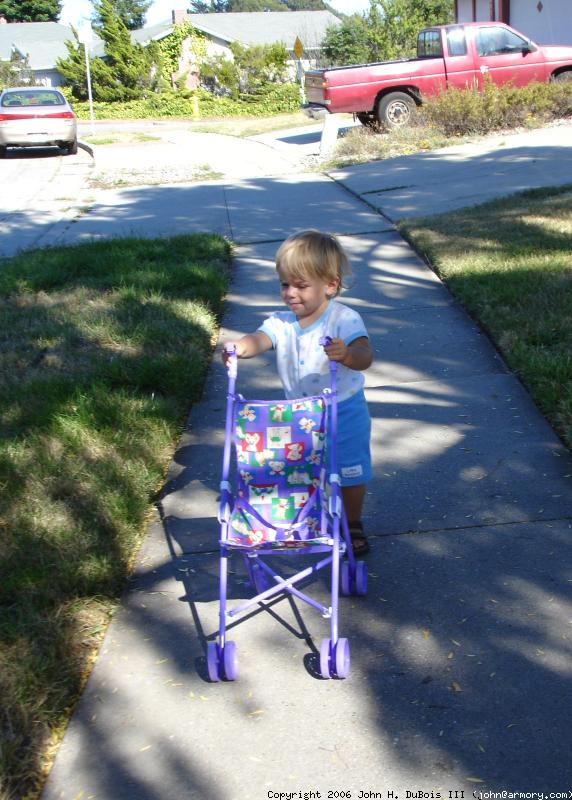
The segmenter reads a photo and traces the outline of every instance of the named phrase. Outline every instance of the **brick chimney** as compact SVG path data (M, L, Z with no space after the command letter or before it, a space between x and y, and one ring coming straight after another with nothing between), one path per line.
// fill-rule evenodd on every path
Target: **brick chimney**
M186 10L172 10L172 21L174 25L181 24L187 20L187 14Z

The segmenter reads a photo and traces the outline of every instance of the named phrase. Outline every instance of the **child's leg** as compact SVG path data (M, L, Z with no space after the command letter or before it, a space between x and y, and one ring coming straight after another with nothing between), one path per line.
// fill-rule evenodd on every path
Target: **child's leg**
M342 493L352 544L354 555L358 556L367 553L369 549L369 545L366 538L361 521L362 511L366 488L365 484L349 486L342 487Z
M365 496L366 487L363 483L362 485L346 486L342 487L342 494L348 522L356 522L361 521L363 504Z

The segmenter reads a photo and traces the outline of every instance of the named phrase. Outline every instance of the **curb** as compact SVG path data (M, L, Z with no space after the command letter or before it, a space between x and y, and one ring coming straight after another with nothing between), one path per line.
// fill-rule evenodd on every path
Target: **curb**
M94 157L94 152L92 147L88 144L80 140L78 140L78 147L86 151L93 159Z

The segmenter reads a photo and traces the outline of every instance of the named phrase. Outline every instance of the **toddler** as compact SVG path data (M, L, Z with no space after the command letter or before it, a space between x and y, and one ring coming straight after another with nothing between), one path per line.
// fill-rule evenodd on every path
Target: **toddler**
M338 469L354 554L359 557L370 549L361 521L366 485L371 476L370 437L371 423L363 389L364 379L362 372L372 364L373 356L366 328L359 314L336 300L351 269L347 256L335 237L309 229L290 236L277 250L276 261L281 297L289 310L271 314L256 331L226 345L235 346L237 358L250 358L271 349L276 351L278 373L288 399L320 394L329 384L328 359L338 362L337 378L338 398L338 428L337 443ZM331 343L323 348L319 342L325 335L331 338ZM228 361L223 348L223 361Z

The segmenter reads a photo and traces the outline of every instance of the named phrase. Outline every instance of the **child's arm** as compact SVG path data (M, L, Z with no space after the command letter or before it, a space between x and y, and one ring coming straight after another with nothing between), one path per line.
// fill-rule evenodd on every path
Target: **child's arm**
M236 342L226 342L223 346L222 355L223 361L226 365L228 358L227 347L234 347L237 358L251 358L269 350L273 347L272 341L266 334L261 331L258 331L244 336Z
M329 359L337 362L351 369L358 371L366 370L371 364L373 360L373 354L368 337L363 336L356 339L346 346L341 338L333 338L330 344L325 346L324 349Z

